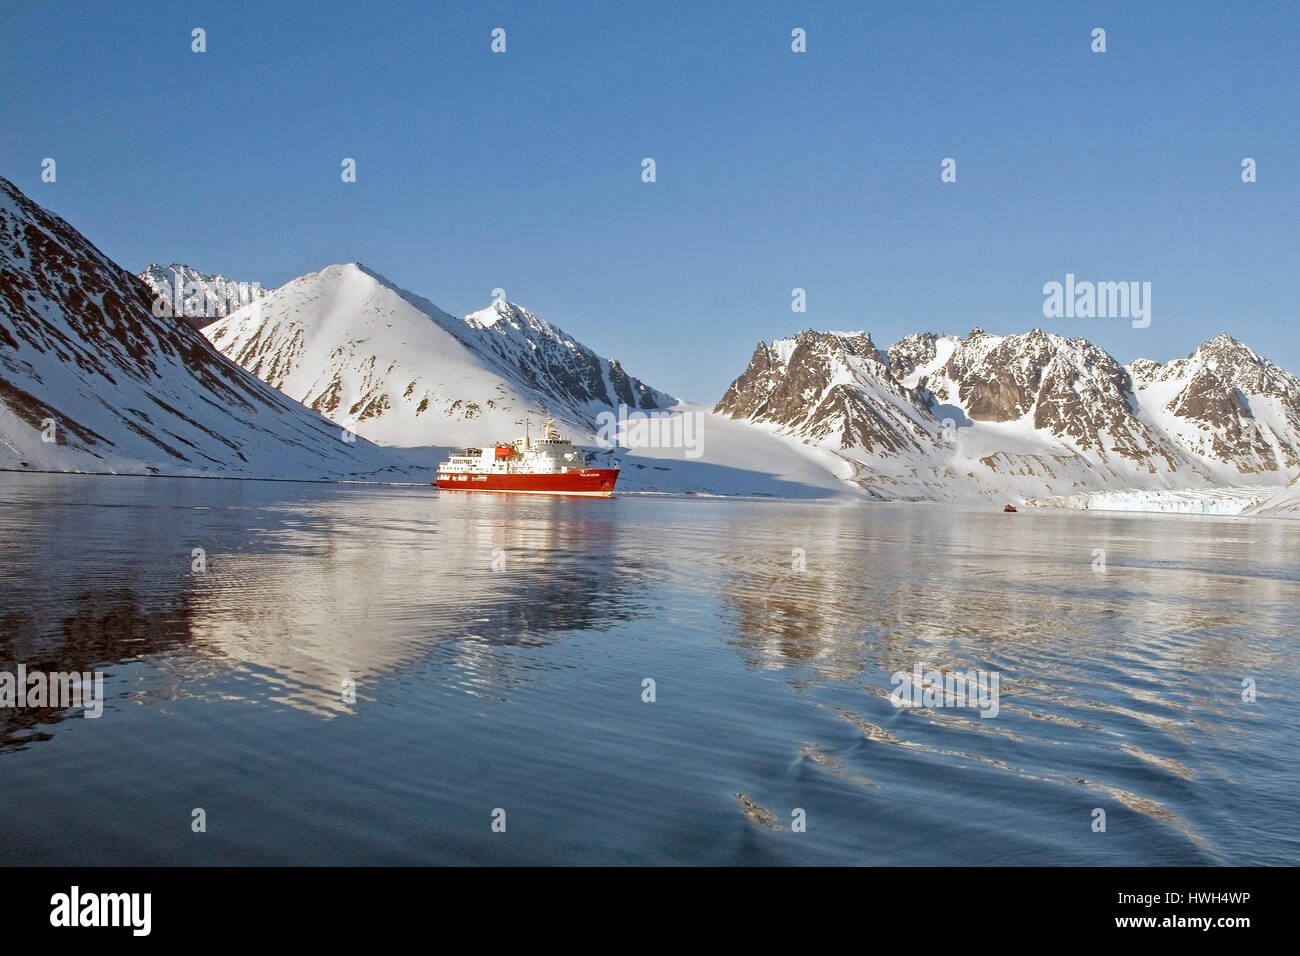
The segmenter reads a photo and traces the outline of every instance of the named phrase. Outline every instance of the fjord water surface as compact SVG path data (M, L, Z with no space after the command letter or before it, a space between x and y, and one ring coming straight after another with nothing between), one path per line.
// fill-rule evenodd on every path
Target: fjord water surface
M0 708L0 862L74 864L381 863L1288 864L1300 851L1296 632L1300 611L1300 523L1236 518L959 509L945 506L636 496L583 500L442 493L415 487L0 474L0 670L102 671L107 702L98 720L74 710ZM964 707L895 708L891 675L917 667L947 672L981 669L1000 676L997 717Z

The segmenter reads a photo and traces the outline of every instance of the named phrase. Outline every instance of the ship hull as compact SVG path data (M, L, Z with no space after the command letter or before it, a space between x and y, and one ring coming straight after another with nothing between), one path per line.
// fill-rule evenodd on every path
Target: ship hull
M581 469L562 473L514 473L438 472L432 484L442 490L526 494L611 497L619 474L619 469Z

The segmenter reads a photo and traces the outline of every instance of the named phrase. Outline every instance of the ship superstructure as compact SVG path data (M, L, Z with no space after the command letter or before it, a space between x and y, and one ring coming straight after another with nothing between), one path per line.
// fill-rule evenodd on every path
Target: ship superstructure
M532 439L525 421L525 435L516 441L480 448L466 448L438 466L434 484L441 489L517 493L574 495L600 497L611 496L620 470L587 467L586 454L566 438L561 437L552 420L546 419L542 438Z

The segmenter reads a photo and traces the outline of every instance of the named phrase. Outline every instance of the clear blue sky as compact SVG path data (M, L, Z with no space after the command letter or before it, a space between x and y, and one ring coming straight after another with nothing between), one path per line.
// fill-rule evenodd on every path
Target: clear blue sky
M131 270L174 260L271 287L334 262L357 260L458 315L487 305L494 286L659 388L713 402L745 365L756 342L807 328L868 329L882 348L912 330L1018 332L1035 326L1092 339L1120 359L1177 357L1223 329L1299 373L1295 280L1300 251L1300 9L1275 3L519 3L173 3L7 3L0 43L0 172ZM1070 272L1082 279L1151 281L1153 324L1137 331L1122 319L1043 319L1041 286ZM208 53L191 53L191 28L206 28ZM340 182L341 158L357 159L358 182ZM942 158L957 159L957 183L940 183ZM1108 52L1090 52L1090 30L1106 28ZM40 160L56 158L58 182L40 182ZM807 54L790 52L792 28L807 30ZM490 52L492 28L507 29L507 53ZM807 313L791 312L791 288L807 289ZM1258 183L1242 184L1240 162L1257 159ZM641 159L656 159L658 182L641 182Z

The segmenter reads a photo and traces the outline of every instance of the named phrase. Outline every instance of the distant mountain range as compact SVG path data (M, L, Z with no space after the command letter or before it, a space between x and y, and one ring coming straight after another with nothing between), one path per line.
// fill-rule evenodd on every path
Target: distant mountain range
M617 360L602 358L567 334L513 303L502 302L458 320L427 300L402 289L358 263L332 266L294 280L202 330L215 347L253 374L306 405L375 441L396 445L474 445L515 436L525 415L554 417L570 431L590 438L596 428L595 415L624 403L633 409L662 409L678 401L628 376Z
M882 353L865 332L803 332L792 338L758 345L747 369L732 384L714 410L729 417L773 428L780 435L831 450L854 470L851 479L882 498L960 498L974 489L991 496L1073 495L1082 491L1124 488L1155 489L1284 484L1300 465L1300 380L1224 333L1184 358L1164 365L1142 358L1126 367L1086 340L1034 331L1001 337L975 329L965 339L926 332L910 335Z
M515 303L499 301L460 320L358 263L334 265L270 291L176 263L129 276L68 225L0 178L0 468L312 478L428 478L403 448L425 449L427 459L450 445L474 445L515 436L523 416L553 416L580 442L592 444L600 414L618 409L684 412L700 416L704 458L689 462L675 449L618 450L629 489L731 494L844 494L885 499L1038 500L1084 506L1092 494L1118 501L1165 494L1165 506L1232 488L1217 499L1271 514L1298 513L1295 473L1300 467L1300 380L1225 333L1168 364L1142 359L1125 366L1087 340L1034 331L1016 335L916 333L882 351L867 332L806 332L757 346L749 363L714 407L684 405ZM43 441L53 419L59 440Z

